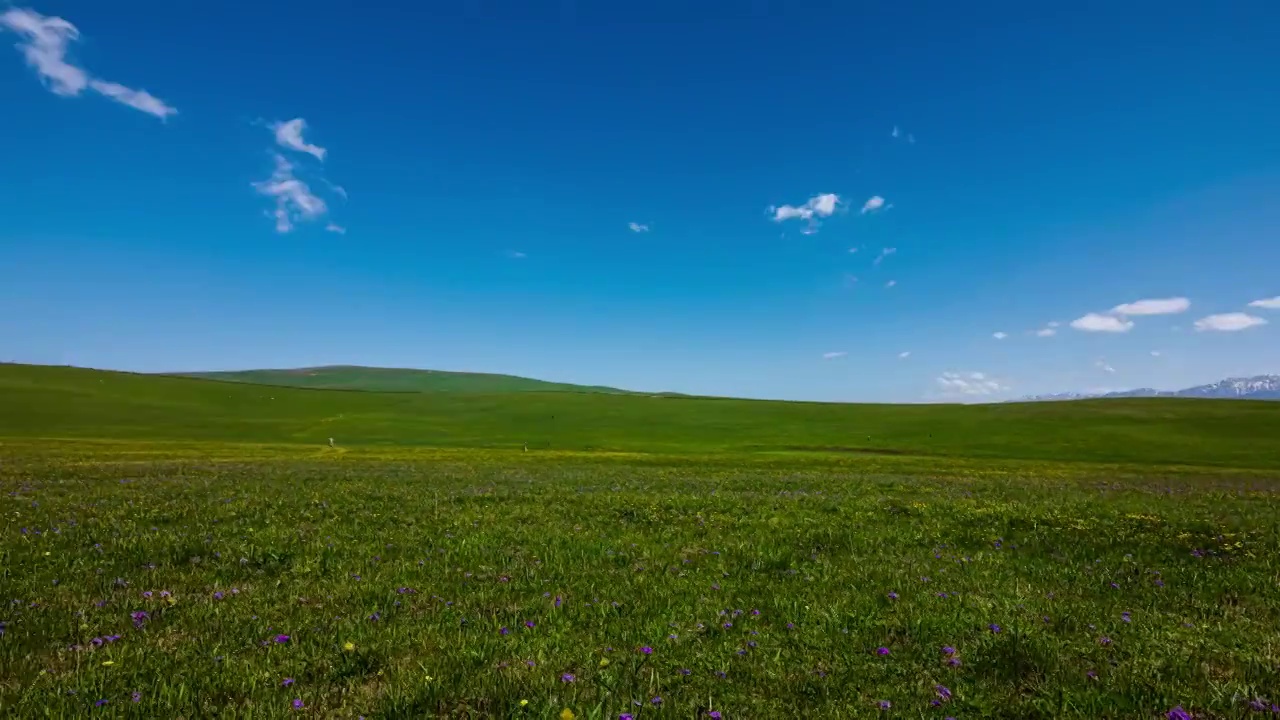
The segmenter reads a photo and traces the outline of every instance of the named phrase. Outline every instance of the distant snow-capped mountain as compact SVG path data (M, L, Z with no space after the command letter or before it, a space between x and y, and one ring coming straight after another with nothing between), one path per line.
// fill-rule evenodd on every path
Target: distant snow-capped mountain
M1228 378L1217 382L1174 391L1163 391L1150 388L1095 394L1070 392L1033 396L1022 398L1018 402L1062 401L1104 398L1167 397L1227 399L1280 400L1280 375L1261 375L1247 378Z

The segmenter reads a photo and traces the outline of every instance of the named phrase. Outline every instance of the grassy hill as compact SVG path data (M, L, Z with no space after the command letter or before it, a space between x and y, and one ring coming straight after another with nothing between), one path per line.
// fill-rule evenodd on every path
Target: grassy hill
M485 393L530 392L538 391L607 393L623 394L627 391L601 386L588 386L552 382L501 374L478 373L339 365L291 369L263 369L236 371L177 373L175 376L287 387L388 392L452 392Z
M1167 399L1134 399L968 406L799 403L587 393L521 392L498 394L338 392L44 366L0 365L0 438L96 438L322 444L331 436L343 445L393 445L445 447L516 448L527 441L531 448L677 453L753 452L891 454L951 457L1097 461L1280 469L1280 454L1273 439L1280 436L1280 403Z

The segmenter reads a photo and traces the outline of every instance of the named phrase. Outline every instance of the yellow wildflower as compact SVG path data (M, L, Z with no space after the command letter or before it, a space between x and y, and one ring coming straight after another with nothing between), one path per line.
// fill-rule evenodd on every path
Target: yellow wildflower
M355 643L349 641L344 644L343 649L347 652L351 652L355 650Z
M521 699L519 703L521 707L524 707L528 705L529 701L526 699Z
M599 666L602 668L607 667L610 663L609 659L607 658L602 658L600 661Z
M565 708L559 716L561 720L575 720L576 716L569 708Z
M105 661L101 664L104 666L109 666L114 665L114 661Z

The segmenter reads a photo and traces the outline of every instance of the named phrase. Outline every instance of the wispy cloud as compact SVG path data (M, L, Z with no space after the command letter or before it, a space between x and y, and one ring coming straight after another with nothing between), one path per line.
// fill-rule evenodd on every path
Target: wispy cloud
M1269 322L1263 318L1240 312L1227 313L1210 315L1195 321L1194 326L1197 331L1233 332L1267 324Z
M793 219L801 219L809 223L803 232L810 234L816 232L819 218L829 217L845 205L844 201L835 193L824 193L812 197L800 206L785 205L779 206L771 206L767 209L772 215L773 222L782 222Z
M848 352L842 351L837 351L833 352L829 352L823 353L822 357L824 360L828 360L837 359L846 356Z
M1151 299L1145 299L1116 306L1110 312L1115 315L1132 316L1175 314L1184 312L1190 308L1191 304L1186 297L1174 297L1173 298Z
M873 262L873 266L877 266L887 257L896 253L896 248L887 247L882 249Z
M1249 307L1252 307L1266 309L1280 309L1280 296L1256 300L1249 303Z
M911 355L911 351L903 351L898 354L898 359L908 359Z
M890 280L886 282L885 287L888 288L893 288L897 284L896 280Z
M993 333L992 337L997 340L1002 340L1008 337L1007 333L1001 331L997 331Z
M144 90L132 89L121 84L92 77L87 71L67 60L69 44L79 39L80 33L74 25L63 18L44 16L32 10L23 8L11 8L0 15L0 29L6 29L20 35L23 39L15 46L21 50L26 61L54 94L67 97L77 96L87 88L119 103L163 119L178 112L177 110Z
M345 227L332 222L331 222L326 225L325 230L336 234L345 235L347 231Z
M648 224L643 224L635 222L629 222L628 227L631 231L637 233L642 233L647 232L651 229Z
M1038 337L1052 337L1056 335L1057 331L1055 328L1047 327L1037 330L1033 333Z
M508 251L507 256L512 259L524 259L527 257L526 253L519 251L511 250L513 251Z
M904 139L909 143L914 143L915 139L913 135L909 133L903 133L898 125L894 125L891 132L891 137L896 140L900 139Z
M289 233L298 221L311 221L319 218L326 214L328 209L326 203L312 192L309 186L294 175L294 166L283 156L276 154L274 170L269 180L253 183L254 188L261 194L273 198L275 202L275 208L271 215L275 220L277 233Z
M945 372L935 380L947 394L971 396L982 396L995 394L1007 391L1009 387L981 372L969 372L965 373L951 372Z
M1127 332L1132 329L1135 324L1131 321L1122 319L1112 315L1106 315L1095 313L1089 313L1070 322L1070 326L1077 330L1088 332L1098 332L1121 333Z
M1153 357L1161 357L1162 353L1158 350L1154 350L1149 353Z
M1100 359L1095 362L1095 367L1102 371L1111 374L1113 374L1117 371L1111 366L1103 359Z
M866 214L878 211L885 207L885 200L882 196L875 195L865 201L864 205L862 206L861 213Z
M288 149L312 155L322 162L327 154L327 149L306 142L302 136L307 127L306 121L302 118L296 118L291 120L275 123L270 127L274 134L277 144Z

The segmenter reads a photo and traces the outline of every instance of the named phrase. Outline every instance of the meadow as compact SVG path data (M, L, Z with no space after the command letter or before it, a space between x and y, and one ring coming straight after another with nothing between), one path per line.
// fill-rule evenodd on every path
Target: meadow
M1280 712L1280 456L1272 446L1193 429L1271 427L1280 405L1163 402L1008 409L1010 418L1057 411L1057 437L1077 443L1028 448L1011 441L1005 457L984 430L1019 438L1028 431L979 408L966 428L937 429L965 409L935 408L934 419L887 422L890 410L759 403L756 422L766 427L788 413L811 415L818 440L797 450L801 428L749 429L747 441L714 426L683 438L637 422L628 447L616 416L572 447L467 447L464 438L506 426L513 444L529 399L509 398L509 415L457 415L444 447L393 441L386 426L370 423L363 442L327 444L295 436L310 416L406 417L414 438L466 400L271 388L124 376L21 370L0 375L0 715L16 717L657 718L1238 718ZM214 400L232 388L276 398L274 415L240 420ZM600 397L629 419L663 403L711 415L696 400ZM1112 438L1078 426L1092 411L1100 425L1123 428L1126 417L1146 417ZM579 397L538 396L563 418ZM851 429L842 442L829 415L841 411ZM1127 448L1139 426L1157 441ZM137 384L107 397L100 388L114 381ZM921 437L883 431L917 422ZM974 435L975 453L963 455L965 431ZM944 436L935 455L926 435ZM874 425L886 437L861 438ZM1179 448L1180 432L1199 440Z

